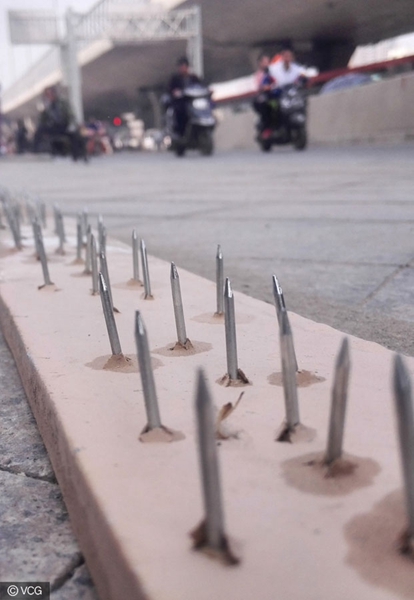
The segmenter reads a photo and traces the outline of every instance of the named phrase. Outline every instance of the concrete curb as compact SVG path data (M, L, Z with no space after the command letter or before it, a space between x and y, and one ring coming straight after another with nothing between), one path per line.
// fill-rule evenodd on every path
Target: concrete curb
M275 594L294 600L308 600L310 591L318 600L359 598L389 600L414 581L414 571L395 550L394 543L406 522L400 497L389 508L386 500L401 484L390 384L391 353L378 345L351 337L352 371L345 446L357 468L349 477L327 480L308 466L310 456L319 456L324 451L334 361L343 333L291 314L299 366L309 373L307 385L299 390L302 423L317 432L311 441L290 444L275 442L275 433L284 419L283 389L271 383L280 366L275 308L236 292L236 305L239 363L251 381L240 405L228 421L230 437L219 445L227 527L233 549L242 558L240 566L229 568L192 549L189 533L203 518L197 459L193 409L195 369L203 365L216 406L236 401L242 388L224 387L215 382L226 372L224 327L214 322L215 285L179 268L188 335L192 341L207 344L201 353L183 357L171 353L175 338L168 263L149 258L154 301L141 299L142 290L126 286L133 270L129 248L113 242L107 250L115 305L121 312L116 318L124 353L134 356L133 314L140 309L148 330L163 424L184 433L185 440L171 444L143 444L137 439L146 422L139 374L104 371L102 367L109 349L99 297L90 296L91 278L81 276L82 267L72 265L74 238L70 236L66 257L54 256L55 240L50 232L45 238L51 259L50 274L60 291L37 290L42 275L30 242L20 254L12 251L1 260L0 322L15 359L69 511L74 530L102 599L205 600L216 598L273 600ZM375 506L383 501L390 528L383 534L381 527L372 529L372 547L358 539L357 517L375 520ZM406 359L410 372L414 373L414 360Z

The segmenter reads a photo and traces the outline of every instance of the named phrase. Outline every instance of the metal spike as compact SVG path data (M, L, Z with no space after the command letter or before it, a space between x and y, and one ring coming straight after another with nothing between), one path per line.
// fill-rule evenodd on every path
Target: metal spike
M225 321L226 350L227 358L227 371L231 380L238 380L238 365L237 348L236 335L235 316L234 297L229 278L226 278L224 293Z
M280 285L277 277L273 274L273 290L274 300L279 326L280 328L280 314L282 310L287 311L283 293L283 291ZM299 372L299 369L294 346L293 347L293 351L295 366L295 370Z
M121 355L122 353L120 342L116 325L112 306L108 288L103 274L100 271L99 276L99 287L101 300L106 324L111 347L112 355Z
M211 397L207 387L203 370L199 368L195 406L197 423L199 455L205 515L207 545L215 550L221 550L223 546L224 532L224 521L218 459L217 454L213 408Z
M143 321L140 312L136 310L135 317L135 335L138 359L143 391L145 405L147 416L147 430L161 427L161 422L153 372L151 362L147 332Z
M100 240L99 250L100 252L104 252L106 255L107 237L107 230L105 226L103 226L102 229Z
M87 235L88 227L88 208L85 207L82 212L82 232L84 239Z
M42 268L44 280L44 285L53 285L52 281L51 281L48 268L48 264L43 242L43 238L41 228L38 222L34 221L33 226L36 241L35 242L36 247L38 252Z
M36 259L40 259L40 255L38 243L37 229L36 228L39 224L37 218L34 218L32 222L33 238L34 238L35 248L35 253Z
M171 266L170 278L174 311L178 342L183 346L185 346L187 339L186 329L184 316L182 299L180 285L180 281L177 269L174 263L172 261Z
M139 282L140 282L139 275L139 250L137 234L136 230L135 228L132 232L132 245L133 267L133 277L134 281Z
M280 311L284 309L286 310L286 307L283 294L283 291L280 285L277 277L273 274L273 292L276 311L278 320L280 326Z
M224 312L224 298L223 294L224 290L224 275L223 256L220 245L217 246L216 263L216 287L217 305L217 309L216 314L221 316Z
M330 464L341 457L343 444L345 418L347 403L348 386L350 369L349 344L347 338L344 338L336 361L334 382L332 390L332 395L330 419L327 448L325 459L326 464Z
M21 237L20 233L20 229L17 224L14 212L10 205L11 204L6 203L4 209L5 207L5 212L6 216L14 241L15 245L18 250L22 249Z
M146 247L145 243L143 239L141 239L140 246L141 253L142 269L143 274L144 292L144 299L148 299L152 298L151 288L150 281L148 264L148 260Z
M396 408L399 439L405 491L405 496L409 525L409 535L412 546L414 539L414 422L411 383L410 377L406 367L400 355L396 355L394 362L394 372L393 383Z
M40 202L38 206L38 210L41 222L43 227L46 228L47 226L47 217L46 206L44 202Z
M53 206L54 224L54 232L57 236L59 234L58 223L58 218L59 208L57 204L54 204Z
M108 291L109 296L112 309L114 312L113 298L112 294L110 281L106 255L104 252L100 252L99 255L100 266L100 270L102 273L104 277Z
M96 241L94 235L91 235L91 259L92 281L92 295L97 295L99 292L98 267L97 254Z
M58 210L56 214L57 236L58 234L59 242L59 246L57 252L62 255L65 253L64 248L65 235L64 232L63 218L62 214L60 210Z
M84 273L87 274L91 274L91 235L92 235L91 231L91 227L89 224L87 227L87 238L86 245L85 262L85 266Z
M291 430L300 423L296 376L296 372L294 356L293 338L287 312L284 308L280 313L280 342L282 369L282 375L285 401L286 419L288 429Z
M77 248L76 259L79 261L83 260L82 259L83 238L82 227L82 218L80 213L78 213L77 222Z

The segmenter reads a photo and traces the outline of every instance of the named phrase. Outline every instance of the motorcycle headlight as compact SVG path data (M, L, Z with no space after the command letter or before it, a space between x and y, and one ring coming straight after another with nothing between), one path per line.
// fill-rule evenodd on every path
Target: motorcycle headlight
M205 98L198 98L193 100L193 107L199 110L205 110L209 108L209 101Z

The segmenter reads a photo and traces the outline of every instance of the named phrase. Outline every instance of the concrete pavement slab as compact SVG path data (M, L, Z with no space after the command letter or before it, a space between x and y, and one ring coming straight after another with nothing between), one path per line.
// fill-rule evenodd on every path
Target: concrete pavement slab
M280 363L275 308L236 292L236 313L245 317L238 327L240 365L252 381L231 423L238 436L219 445L226 513L230 542L243 562L231 570L192 550L188 532L198 523L203 513L197 473L196 445L192 407L195 367L204 364L217 407L238 397L239 390L217 384L225 365L223 329L198 318L214 311L216 286L180 269L181 283L190 338L212 344L210 351L185 357L167 356L165 348L172 345L175 336L169 281L169 265L151 257L150 264L155 300L147 301L125 285L131 274L130 253L110 243L117 306L121 311L116 320L125 352L133 353L133 312L139 306L147 324L153 356L159 360L155 374L164 423L185 433L185 439L166 446L143 444L137 439L146 421L139 374L98 371L93 360L109 351L98 297L90 296L88 278L76 277L79 266L69 266L72 254L55 263L55 278L60 291L37 290L40 266L26 259L33 253L33 246L2 259L2 326L15 351L24 379L32 382L30 397L68 503L78 537L103 598L136 597L200 600L218 597L272 600L276 589L280 595L295 600L308 599L310 589L316 598L391 600L412 591L413 566L396 551L395 542L405 524L402 496L395 491L401 487L390 385L392 353L375 344L351 338L352 374L345 446L357 468L345 482L327 481L317 469L308 471L311 459L322 455L325 444L333 364L343 333L291 314L299 366L320 376L313 385L299 389L302 422L317 433L305 443L277 444L274 433L284 418L283 391L268 380ZM414 373L414 359L406 359L410 372ZM368 531L361 542L360 529Z

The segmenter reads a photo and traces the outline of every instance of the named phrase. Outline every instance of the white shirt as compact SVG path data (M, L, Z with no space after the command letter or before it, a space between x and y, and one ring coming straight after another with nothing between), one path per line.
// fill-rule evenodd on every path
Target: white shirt
M295 63L291 63L286 71L284 63L281 59L280 61L274 63L269 66L269 71L271 75L276 81L276 87L282 87L294 83L298 78L298 77L304 73L304 69L299 65Z

